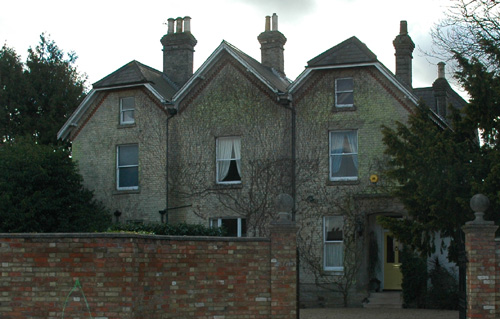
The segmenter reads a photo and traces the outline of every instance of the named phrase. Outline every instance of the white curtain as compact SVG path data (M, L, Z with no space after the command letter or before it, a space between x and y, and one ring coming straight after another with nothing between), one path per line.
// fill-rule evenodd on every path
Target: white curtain
M343 267L343 243L341 242L337 242L333 243L325 243L325 267Z
M331 173L332 175L338 173L340 169L342 158L343 148L344 138L344 134L335 133L331 133L330 144L330 150L332 159L331 162Z
M238 173L241 177L241 139L239 138L235 138L233 141L233 146L234 154L236 162Z
M324 216L324 239L325 243L324 248L324 257L325 267L329 268L334 267L338 268L343 267L344 253L343 236L344 220L343 216Z
M358 169L358 158L357 154L358 150L358 145L357 134L354 133L356 132L348 132L346 134L351 151L349 152L354 153L352 156L352 157L355 168Z
M219 138L218 141L216 153L217 161L218 176L218 180L221 181L227 176L229 169L233 147L233 139Z

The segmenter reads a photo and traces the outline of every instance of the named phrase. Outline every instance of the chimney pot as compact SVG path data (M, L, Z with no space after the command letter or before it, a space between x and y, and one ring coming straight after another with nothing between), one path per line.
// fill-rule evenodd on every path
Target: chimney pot
M184 18L184 32L190 32L190 23L191 17L187 16L185 17Z
M257 38L261 46L261 62L264 66L269 67L274 69L281 74L285 76L284 67L284 46L287 40L285 36L280 32L278 30L278 22L277 15L274 13L272 17L272 32L271 29L271 17L266 15L266 20L265 31L260 34Z
M445 65L447 65L443 62L439 62L438 65L438 78L441 79L441 78L444 79L445 77Z
M174 27L175 19L171 18L169 18L168 21L168 30L167 34L175 33L174 32Z
M163 47L163 72L168 78L179 86L181 86L188 81L193 74L193 58L194 48L197 43L197 41L190 31L190 16L183 18L179 17L175 19L168 19L169 30L168 33L163 36L160 41ZM174 24L176 24L175 29L175 34L174 31ZM183 33L183 27L185 31Z
M179 16L176 20L176 33L182 33L183 31L183 19L180 17Z
M406 35L408 34L407 21L404 20L400 22L400 35Z
M278 17L276 13L273 13L272 20L272 31L278 31Z
M270 31L270 22L271 18L270 16L266 16L265 19L265 29L266 33L268 31Z

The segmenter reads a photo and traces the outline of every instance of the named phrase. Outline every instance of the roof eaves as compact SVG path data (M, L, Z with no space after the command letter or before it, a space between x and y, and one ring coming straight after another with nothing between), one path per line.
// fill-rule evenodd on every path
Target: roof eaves
M146 87L155 97L159 99L161 103L166 103L167 100L149 83L136 83L138 84L133 84L118 86L99 88L92 89L65 123L62 128L58 131L57 135L57 139L66 139L69 134L69 128L77 124L85 113L90 105L94 102L97 92L109 90L135 87L142 86Z
M300 74L296 81L289 87L288 91L291 93L301 86L302 82L308 77L311 72L315 70L338 69L360 67L374 66L393 84L401 91L403 92L408 99L416 105L418 105L418 99L409 89L399 82L391 72L384 66L379 62L370 62L366 63L361 63L338 65L331 65L325 66L309 67L304 71Z
M217 48L194 74L186 83L172 98L174 104L185 95L191 85L195 82L197 78L201 78L201 74L216 60L218 55L224 50L227 52L240 63L249 71L252 73L272 91L277 94L279 93L279 90L274 87L270 81L269 81L263 76L252 66L236 52L237 48L227 42L223 40L221 44Z

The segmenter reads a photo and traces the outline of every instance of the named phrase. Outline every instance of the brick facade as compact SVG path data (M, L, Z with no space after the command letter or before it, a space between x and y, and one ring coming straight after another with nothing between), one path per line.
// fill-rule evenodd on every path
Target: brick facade
M99 94L103 95L96 100L83 117L89 119L73 134L72 151L73 159L77 161L80 174L84 177L84 187L94 191L96 199L101 200L113 213L116 209L122 213L122 221L131 220L139 220L160 221L160 215L157 211L165 209L166 197L165 176L166 142L166 114L144 89L121 89ZM117 145L137 144L139 151L139 190L118 191L116 185L116 175ZM135 123L130 125L120 125L119 119L120 113L120 98L135 96Z
M120 318L253 318L257 319L272 318L292 319L297 317L296 288L296 262L295 227L291 225L273 225L271 239L257 238L248 239L234 238L179 237L120 234L0 234L0 315L4 319L38 318L48 319L66 317L85 317L91 314L93 318L107 319Z
M500 317L500 295L499 291L500 285L500 242L495 239L495 233L498 227L491 222L475 220L466 224L463 229L465 233L465 246L467 258L466 283L467 303L467 318L486 318L491 319Z

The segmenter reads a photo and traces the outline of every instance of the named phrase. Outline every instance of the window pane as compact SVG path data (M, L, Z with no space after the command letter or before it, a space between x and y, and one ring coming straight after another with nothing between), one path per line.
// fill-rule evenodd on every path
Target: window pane
M125 168L120 168L119 171L119 187L134 187L138 186L138 167L127 167Z
M134 109L135 105L135 98L133 97L129 97L125 98L122 98L121 101L121 106L123 111L127 110Z
M325 241L342 241L343 239L343 234L344 220L343 216L327 216L329 217L325 217L324 221L325 231Z
M332 180L351 179L356 179L358 174L358 144L357 131L334 131L330 133L330 177Z
M122 117L122 122L134 122L134 110L128 110L130 111L125 111L122 113L123 119Z
M325 246L325 267L343 267L343 244L341 243L326 243Z
M325 268L329 268L336 267L338 271L343 265L343 253L344 255L343 246L343 238L344 220L343 216L328 216L324 218L324 264Z
M221 224L227 232L227 236L232 237L237 237L238 233L238 223L237 219L222 219Z
M353 91L353 79L351 78L347 78L345 79L338 79L336 80L336 84L337 92L346 91Z
M238 237L238 233L240 232L242 237L246 237L247 232L246 227L246 219L242 218L214 218L209 220L210 227L219 227L219 221L221 226L226 230L227 234L226 236L233 237Z
M336 155L332 156L331 167L331 175L333 178L352 177L357 177L358 173L357 164L356 166L357 159L357 155ZM337 164L336 157L340 161L340 165L335 165Z
M216 161L217 183L239 183L241 180L241 159L240 161L241 153L241 137L222 137L217 139L216 146Z
M119 161L118 165L121 166L134 165L138 165L138 149L137 145L128 145L124 146L120 146L119 149L119 156L118 154Z
M337 105L353 105L353 93L351 92L344 92L342 93L338 93L337 96Z

